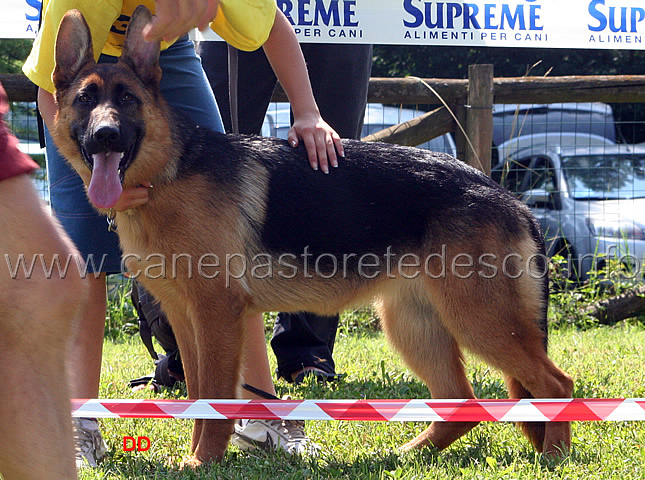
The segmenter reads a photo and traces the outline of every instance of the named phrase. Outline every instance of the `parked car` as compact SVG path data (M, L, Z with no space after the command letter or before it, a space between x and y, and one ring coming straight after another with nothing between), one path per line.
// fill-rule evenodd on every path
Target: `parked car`
M593 103L581 103L523 104L495 104L493 108L493 166L507 156L498 151L502 146L517 138L544 138L543 143L554 145L572 145L571 135L599 139L605 139L612 143L616 143L616 129L613 111L609 105L597 102Z
M412 109L393 107L380 104L368 104L366 109L363 129L361 137L365 136L423 115L425 112ZM283 138L287 138L287 134L291 124L289 103L285 102L270 103L262 128L262 135ZM456 145L451 135L447 134L428 141L418 146L420 148L447 153L456 157Z
M616 142L616 133L614 116L611 107L605 103L595 102L580 103L524 104L495 104L493 108L493 122L494 126L493 139L495 145L499 145L514 137L546 133L574 132L599 136Z
M491 177L520 196L532 210L542 226L549 254L562 254L570 260L570 272L584 279L592 268L602 269L608 258L619 259L623 264L632 268L632 275L642 275L645 259L645 147L622 144L607 144L600 146L553 146L545 145L529 146L513 151L504 162L493 169Z
M514 137L499 145L497 149L499 153L499 159L507 158L519 151L531 148L536 149L547 147L574 147L578 148L591 147L601 147L611 145L616 145L614 141L600 135L576 132L560 131L562 132L544 132Z

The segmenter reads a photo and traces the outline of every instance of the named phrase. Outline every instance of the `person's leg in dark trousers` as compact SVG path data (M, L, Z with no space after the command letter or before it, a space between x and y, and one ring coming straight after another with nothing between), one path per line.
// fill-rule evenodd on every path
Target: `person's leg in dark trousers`
M367 98L368 83L371 72L372 49L370 45L302 44L315 98L324 119L344 138L360 138ZM335 366L332 354L339 320L338 316L321 316L306 312L292 314L280 312L276 322L271 343L278 365L277 374L289 381L302 381L304 370L317 369L319 378L336 378ZM263 120L277 79L262 51L250 52L238 52L238 120L240 133L260 133ZM220 42L206 42L197 47L218 102L227 131L231 130L229 99L228 53L226 45Z
M314 95L323 119L343 138L360 139L367 99L367 94L372 62L372 45L326 44L301 44L308 68ZM330 316L321 316L307 312L298 313L280 313L275 324L271 345L278 362L278 375L289 381L301 382L309 368L322 371L317 374L318 379L334 378L336 374L334 361L332 356L339 319L338 315Z
M372 61L372 45L344 44L313 44L300 44L307 63L310 80L315 98L323 119L343 138L360 139L363 125Z
M275 87L277 79L262 49L251 52L238 51L238 70L237 74L238 82L238 125L241 134L260 134L263 121ZM219 106L226 132L232 132L229 93L228 50L227 46L224 42L208 41L199 43L197 47L197 53L201 56L203 67L206 73Z

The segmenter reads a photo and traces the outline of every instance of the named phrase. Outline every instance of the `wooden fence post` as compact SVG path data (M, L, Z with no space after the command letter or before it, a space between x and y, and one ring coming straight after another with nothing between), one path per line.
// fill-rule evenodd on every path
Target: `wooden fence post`
M452 110L455 115L456 119L453 131L455 141L457 157L459 159L465 161L466 157L466 152L469 148L466 140L465 131L467 123L467 116L465 104L467 103L467 98L464 97L460 103L452 106Z
M468 96L466 130L470 143L466 145L466 151L465 162L481 170L489 176L491 171L491 150L493 134L493 125L492 112L494 91L493 76L493 65L489 64L482 65L469 65L469 71Z

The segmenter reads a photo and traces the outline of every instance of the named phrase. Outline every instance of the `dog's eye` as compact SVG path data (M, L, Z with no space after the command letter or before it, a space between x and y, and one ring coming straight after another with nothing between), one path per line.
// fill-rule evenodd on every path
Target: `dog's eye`
M124 93L121 98L121 102L124 103L131 103L135 101L135 96L130 93Z
M86 104L92 102L92 98L87 94L86 93L82 93L78 95L77 100L80 103Z

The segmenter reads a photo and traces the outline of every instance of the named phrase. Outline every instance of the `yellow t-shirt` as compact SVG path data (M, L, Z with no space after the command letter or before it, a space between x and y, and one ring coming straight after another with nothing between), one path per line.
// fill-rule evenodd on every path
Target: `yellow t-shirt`
M111 27L107 35L107 39L101 53L113 56L120 56L125 37L125 35L129 22L134 11L140 4L146 6L154 15L155 9L155 0L122 0L122 6L120 10L120 15L112 22ZM161 46L162 50L166 49L170 44L162 41Z
M154 14L154 0L43 0L42 23L30 54L23 67L23 73L37 85L53 94L54 88L52 78L55 62L54 55L55 41L59 24L65 12L71 9L78 9L83 15L91 30L95 60L102 53L120 57L125 32L130 15L138 5L145 4ZM268 37L274 22L277 7L274 0L220 0L217 16L210 26L219 36L240 50L251 51L261 47ZM162 41L162 49L167 48L169 44Z

